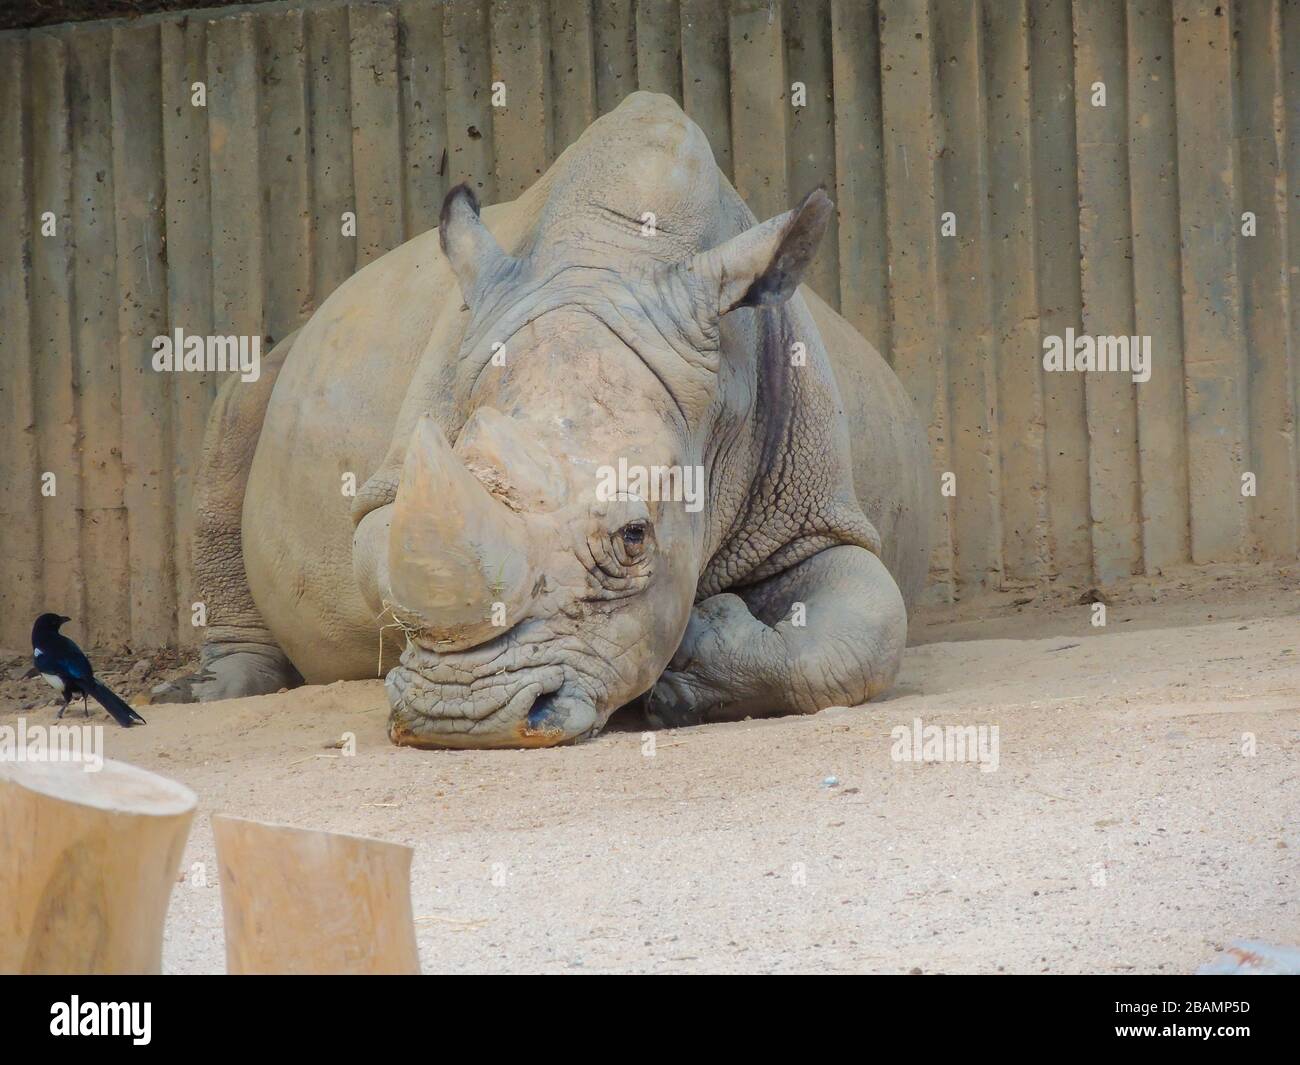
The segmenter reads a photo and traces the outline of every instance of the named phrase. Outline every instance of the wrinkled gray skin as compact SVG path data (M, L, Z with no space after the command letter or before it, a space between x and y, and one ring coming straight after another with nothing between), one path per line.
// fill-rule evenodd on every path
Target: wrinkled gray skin
M386 629L391 738L401 744L462 747L543 746L593 736L615 710L641 697L652 720L668 725L815 710L868 700L891 686L905 645L906 607L925 579L926 442L907 395L879 355L815 294L796 289L833 207L819 189L792 211L759 225L717 168L704 135L668 97L637 92L592 126L519 200L483 212L463 186L447 196L441 226L363 268L269 356L257 384L226 383L212 417L198 502L197 576L211 619L202 672L179 686L173 697L211 699L375 674L381 625ZM624 461L631 467L703 467L704 505L625 494L602 498L600 471ZM361 487L353 499L339 488L350 472Z

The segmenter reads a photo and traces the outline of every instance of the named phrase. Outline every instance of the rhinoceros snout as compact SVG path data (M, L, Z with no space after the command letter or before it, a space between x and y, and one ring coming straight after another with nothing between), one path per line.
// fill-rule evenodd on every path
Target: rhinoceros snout
M561 665L496 665L468 655L441 655L412 644L403 655L402 663L388 674L386 686L391 708L388 733L395 744L408 746L469 748L550 746L579 740L594 733L602 721L595 702L585 689Z

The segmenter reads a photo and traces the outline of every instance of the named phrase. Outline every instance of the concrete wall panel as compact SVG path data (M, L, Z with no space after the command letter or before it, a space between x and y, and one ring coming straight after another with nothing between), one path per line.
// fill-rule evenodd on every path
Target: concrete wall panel
M3 555L0 559L0 644L21 646L39 608L73 614L75 637L102 646L193 643L190 497L216 374L154 374L149 364L152 336L173 331L261 335L265 346L299 325L356 268L434 224L446 189L469 180L486 204L518 194L593 120L638 87L674 95L709 135L719 162L761 218L781 212L817 183L833 192L838 212L808 280L885 354L914 398L933 447L932 601L1052 584L1083 587L1190 563L1296 556L1300 543L1295 422L1300 399L1300 2L1282 0L288 0L282 2L0 33L0 410ZM1044 370L1043 341L1067 334L1151 337L1152 377ZM956 495L940 497L941 474L956 474ZM492 82L505 83L506 107L494 107Z

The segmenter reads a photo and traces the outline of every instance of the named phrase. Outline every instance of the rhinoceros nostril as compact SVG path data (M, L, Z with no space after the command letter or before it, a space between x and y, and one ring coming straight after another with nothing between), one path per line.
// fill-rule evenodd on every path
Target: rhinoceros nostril
M558 695L554 692L540 694L533 704L527 716L527 727L531 730L540 730L548 726Z

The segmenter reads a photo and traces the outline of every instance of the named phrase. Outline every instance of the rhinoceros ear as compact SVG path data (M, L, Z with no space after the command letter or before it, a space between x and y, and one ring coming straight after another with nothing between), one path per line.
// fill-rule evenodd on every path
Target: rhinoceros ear
M476 195L468 185L462 183L453 188L444 199L440 217L439 242L455 273L464 301L472 305L482 282L505 269L510 260L480 218L480 206Z
M779 305L789 299L801 282L803 274L815 253L833 210L833 202L820 186L806 196L797 208L762 223L710 250L699 254L684 265L696 283L715 294L718 314L725 314L739 307Z

